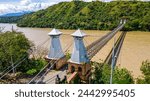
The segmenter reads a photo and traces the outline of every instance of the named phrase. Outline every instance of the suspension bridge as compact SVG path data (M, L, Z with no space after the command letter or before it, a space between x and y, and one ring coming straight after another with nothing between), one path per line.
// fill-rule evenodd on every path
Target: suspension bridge
M93 57L109 42L109 40L113 38L117 33L119 31L123 28L126 22L126 20L121 20L120 24L113 30L105 35L101 37L86 47L85 46L83 40L83 39L86 35L85 33L78 29L77 31L72 34L73 38L74 38L74 42L68 42L64 49L62 49L59 37L63 33L56 29L53 29L49 34L49 35L51 38L50 47L50 51L49 51L47 56L45 56L45 60L47 61L47 64L42 68L40 72L36 74L33 78L28 81L27 84L50 84L61 83L58 81L62 81L64 80L68 83L73 83L73 82L77 75L78 76L81 82L84 83L89 83L91 74L91 67L90 62ZM104 62L111 65L113 56L114 54L114 65L115 65L125 37L126 33L127 32L123 31L120 36L114 44L109 54L106 58ZM3 75L0 78L1 79L11 71L23 62L27 57L25 57L23 58L13 66L10 66L6 72L4 71ZM67 53L69 49L73 44L73 50L72 52L71 57L68 61L65 54ZM46 43L47 39L43 44ZM113 49L114 47L114 51Z

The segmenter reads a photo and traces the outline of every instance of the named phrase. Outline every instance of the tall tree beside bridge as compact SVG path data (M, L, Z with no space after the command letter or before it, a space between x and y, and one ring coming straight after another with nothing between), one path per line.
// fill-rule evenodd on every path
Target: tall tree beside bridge
M150 61L148 60L144 61L143 62L140 69L141 70L143 75L137 78L137 83L142 84L150 84Z

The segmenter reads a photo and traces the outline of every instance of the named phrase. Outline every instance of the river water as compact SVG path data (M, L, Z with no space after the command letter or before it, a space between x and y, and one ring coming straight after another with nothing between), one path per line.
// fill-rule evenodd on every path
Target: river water
M150 61L150 32L131 31L133 32L128 32L125 38L122 48L120 52L119 57L117 61L117 66L121 67L120 68L124 67L131 71L133 76L137 78L140 74L141 75L140 67L142 63L142 61L149 59ZM35 46L41 45L47 50L49 50L50 43L50 39L48 35L48 33L53 29L49 28L31 28L21 27L17 27L16 24L8 24L2 23L1 22L0 27L4 27L6 28L2 31L11 31L13 25L13 29L14 29L21 32L31 41L35 44ZM109 32L109 31L88 30L87 30L84 30L84 31L88 36L84 38L84 43L86 46L90 44L97 39ZM109 53L113 45L113 43L114 39L112 39L95 55L92 59L92 61L103 62ZM63 35L61 35L60 40L61 40L62 48L66 47L66 45L73 42L73 39L71 35L75 30L64 30L60 29L61 32L63 32ZM119 32L115 35L116 39L119 37L119 36L121 32ZM71 53L73 47L71 46L69 49ZM44 42L47 40L48 40L46 43Z

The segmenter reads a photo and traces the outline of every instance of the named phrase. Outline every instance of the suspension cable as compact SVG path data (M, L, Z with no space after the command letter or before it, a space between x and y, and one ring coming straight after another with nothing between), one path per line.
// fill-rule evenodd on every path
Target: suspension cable
M3 73L7 71L8 69L9 71L10 66L11 68L12 66L13 65L9 66L4 70L3 69L2 74L5 74ZM14 66L17 62L18 64L20 60L21 61L23 58L27 57L25 55L24 57L14 63Z
M50 71L48 70L52 70L51 69L58 61L57 59L51 66L39 79L36 83L37 84L40 80L42 78ZM71 47L72 43L71 43L67 46L69 47L65 46L67 47L64 52L64 53ZM60 55L60 52L59 53ZM58 55L58 54L57 53L57 55Z
M52 62L54 60L50 60L52 61L49 61L47 65L42 69L41 70L38 74L34 76L34 78L30 80L28 84L29 84L34 81L37 76L48 66L48 64ZM52 68L55 63L53 63L53 65L44 73L44 77L48 71ZM57 53L55 57L61 53L60 51L59 53ZM64 50L66 51L65 52L70 48L69 46L69 48ZM71 42L71 46L70 44L71 47L72 43ZM58 61L57 59L56 63ZM40 78L41 79L43 76ZM67 46L66 45L66 47L67 47ZM39 81L39 80L38 79L38 81Z
M86 39L83 39L87 45L87 46L90 45L87 41ZM98 58L100 57L97 57L97 55L96 54L95 57L99 60L102 60ZM87 53L87 55L88 55L88 54ZM92 59L92 58L91 57L91 59Z
M38 74L34 76L35 77L31 79L28 84L29 84L34 81L37 76L39 76L39 75L49 64L50 63L53 61L51 60L43 67L45 68L42 68ZM55 57L58 55L57 53ZM59 53L60 53L60 52L59 51Z
M27 59L29 57L26 57L24 58L16 65L8 71L3 75L0 77L0 79L1 79L8 74L8 73L19 65Z
M41 46L45 44L50 38L47 38L44 42L37 46L37 48L41 48Z

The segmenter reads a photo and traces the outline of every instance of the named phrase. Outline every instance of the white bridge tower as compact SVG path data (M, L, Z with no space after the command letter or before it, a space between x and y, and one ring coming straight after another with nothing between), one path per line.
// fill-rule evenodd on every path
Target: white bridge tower
M50 46L50 50L48 56L46 56L46 60L49 61L51 61L51 64L55 63L54 68L55 69L60 69L67 61L62 49L59 38L62 33L63 32L58 31L60 30L54 29L49 33L48 34L51 38Z
M83 39L86 35L86 34L79 29L77 31L72 34L72 35L74 39L73 51L71 57L71 58L68 63L68 69L69 73L74 73L74 72L78 73L79 78L80 76L81 82L88 83L90 74L91 74L90 61L87 55L86 49L84 44Z

